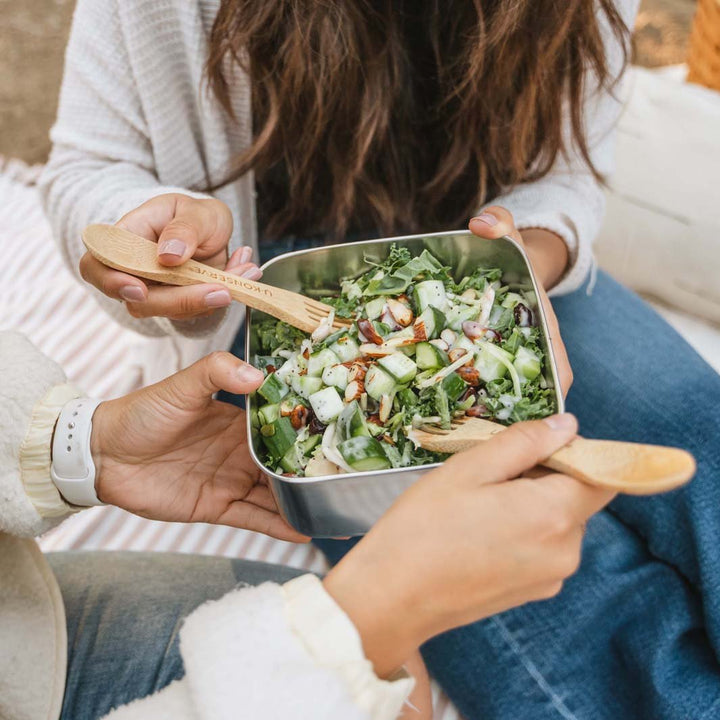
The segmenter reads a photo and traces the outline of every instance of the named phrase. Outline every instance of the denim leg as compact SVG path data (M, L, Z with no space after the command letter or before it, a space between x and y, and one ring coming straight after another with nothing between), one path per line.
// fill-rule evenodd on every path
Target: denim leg
M673 492L648 498L620 496L611 504L611 511L644 539L651 554L673 565L701 594L705 619L716 654L720 652L720 564L715 550L720 544L720 377L666 322L635 294L623 287L602 272L591 297L580 291L554 302L576 378L568 398L568 409L579 417L581 432L587 436L680 446L692 452L697 461L697 475L690 485Z
M239 584L255 585L267 581L284 582L302 573L296 570L260 563L215 557L153 553L87 552L65 552L46 555L60 585L66 612L68 636L68 666L62 720L97 720L114 708L155 692L184 674L178 646L179 631L185 617L205 601L219 598Z

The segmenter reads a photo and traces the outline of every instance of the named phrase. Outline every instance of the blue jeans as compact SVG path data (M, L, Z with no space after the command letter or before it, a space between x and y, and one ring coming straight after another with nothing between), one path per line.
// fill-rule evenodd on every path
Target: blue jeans
M216 557L153 553L109 552L65 552L46 555L59 583L66 611L68 638L68 668L61 720L98 720L114 708L151 694L184 675L178 644L179 630L185 617L205 601L219 598L240 584L256 585L266 581L285 582L302 573L297 570L255 562Z
M568 410L577 415L584 436L683 446L694 454L699 465L696 479L684 489L652 498L619 497L588 524L581 567L556 598L527 605L437 637L425 645L422 652L429 669L468 720L540 720L554 718L585 720L707 720L720 717L720 556L720 377L643 301L602 272L590 297L582 290L553 301L576 378L568 398ZM335 563L354 543L320 539L316 543Z

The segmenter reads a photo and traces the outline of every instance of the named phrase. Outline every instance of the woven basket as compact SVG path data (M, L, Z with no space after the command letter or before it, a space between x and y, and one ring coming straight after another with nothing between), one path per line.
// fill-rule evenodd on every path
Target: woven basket
M710 88L720 91L720 0L699 0L690 39L690 47L688 57L688 81L704 85Z

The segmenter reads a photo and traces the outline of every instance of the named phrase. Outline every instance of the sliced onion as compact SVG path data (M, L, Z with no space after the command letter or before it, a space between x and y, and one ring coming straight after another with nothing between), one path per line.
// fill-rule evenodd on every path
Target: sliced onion
M484 292L480 299L481 311L477 319L478 323L484 326L487 325L494 302L495 298L495 291L491 284Z
M321 443L321 448L325 458L336 465L345 472L352 473L354 471L346 462L336 447L335 438L336 423L331 423L325 430Z
M453 345L457 339L457 334L452 330L446 327L440 334L440 339L446 343L448 347Z
M314 342L320 342L326 338L331 334L333 325L335 318L335 310L331 309L329 313L318 325L311 335L311 340Z

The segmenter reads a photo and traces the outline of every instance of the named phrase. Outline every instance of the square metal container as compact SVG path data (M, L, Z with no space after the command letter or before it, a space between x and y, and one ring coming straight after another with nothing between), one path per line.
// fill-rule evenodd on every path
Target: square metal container
M325 295L338 291L340 278L359 275L369 267L364 262L365 257L377 262L386 258L393 243L408 248L414 256L427 249L452 269L456 280L470 273L478 266L502 268L505 281L526 290L532 299L530 305L541 331L541 345L546 357L545 376L549 386L554 388L557 412L562 412L564 405L559 388L556 363L549 340L545 315L537 300L537 284L525 251L510 237L483 241L466 231L421 235L405 236L329 246L283 254L263 265L263 282L297 292L304 288L326 290ZM259 458L262 442L253 432L250 422L253 399L248 397L248 433L253 460L269 478L271 487L283 516L298 531L315 538L363 535L405 489L438 464L417 467L309 478L282 477L265 466ZM250 361L259 352L251 333L253 323L265 315L248 307L246 318L246 357Z

